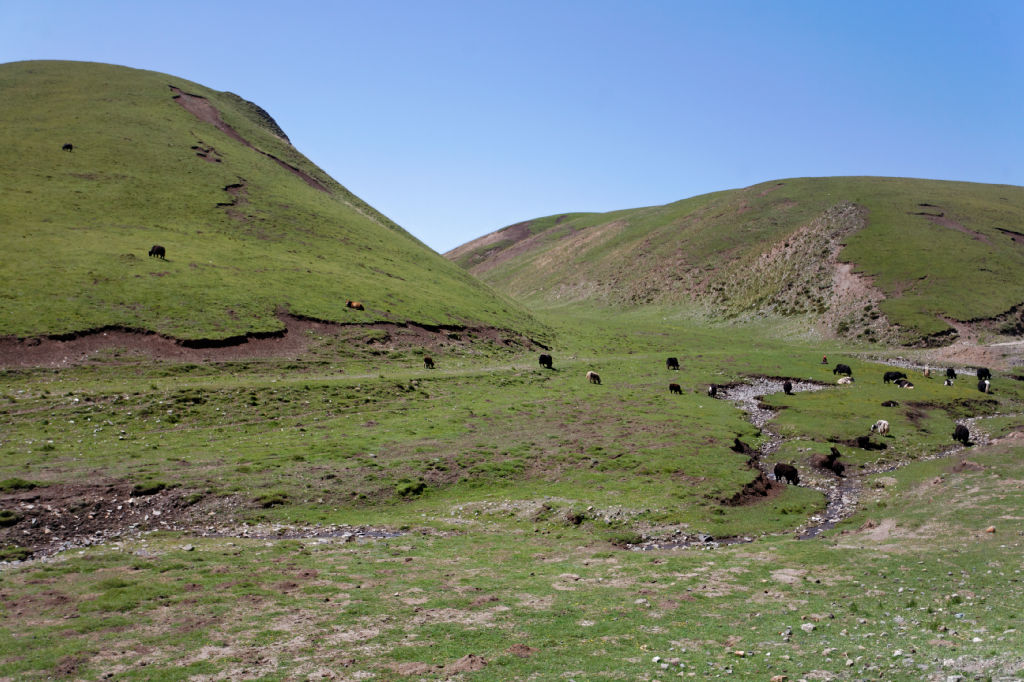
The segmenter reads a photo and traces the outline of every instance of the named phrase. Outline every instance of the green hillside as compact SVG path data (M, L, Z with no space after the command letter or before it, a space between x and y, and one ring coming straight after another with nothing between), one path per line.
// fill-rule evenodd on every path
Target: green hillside
M1019 307L1024 298L1024 187L896 178L842 177L789 179L700 196L667 205L597 214L586 213L547 217L510 226L453 250L447 256L500 290L537 306L590 300L615 305L662 304L697 305L717 316L737 316L756 312L784 316L811 315L842 335L913 342L942 340L952 331L946 319L987 324L993 331L1020 333Z
M540 327L521 307L465 274L334 181L296 150L267 112L231 92L219 92L170 75L94 63L40 61L0 64L0 254L0 335L22 337L63 334L112 326L152 331L182 339L215 339L283 329L278 311L335 322L411 321L431 325L482 325L533 333ZM146 256L154 243L166 247L167 261ZM364 313L345 308L349 299L363 302Z

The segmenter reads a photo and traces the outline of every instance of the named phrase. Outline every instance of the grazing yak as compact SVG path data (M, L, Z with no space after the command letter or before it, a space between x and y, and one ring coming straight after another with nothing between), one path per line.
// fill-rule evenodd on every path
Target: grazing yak
M982 367L977 367L977 377L979 381L984 380L990 380L992 375L989 369Z
M899 388L908 389L914 389L914 384L905 379L898 379L894 382Z
M830 455L821 455L819 454L812 456L810 462L813 467L825 470L830 471L841 477L845 470L845 466L837 460L842 454L832 445Z
M881 406L888 407L895 407L899 406L899 401L889 400L881 403Z
M795 485L799 484L799 478L797 469L793 465L782 463L777 463L774 468L775 479L780 481L784 479L789 483Z
M969 445L970 435L968 427L962 424L957 424L952 435L953 440L961 442L965 446Z
M670 394L677 394L682 395L682 390L680 385L676 383L670 383L669 388Z
M348 300L346 303L346 307L352 309L361 311L365 309L361 302L357 301Z
M880 436L884 436L889 434L890 427L888 421L880 419L874 423L871 427L871 432L877 432Z
M64 151L71 152L73 151L73 144L71 143L65 143L62 147L63 152Z
M753 450L750 445L742 441L738 437L734 437L734 445L729 448L736 453L743 454L749 454L753 452Z
M666 370L679 370L680 368L678 358L674 357L668 357L666 360Z
M889 383L901 379L905 379L908 377L905 373L897 371L886 371L883 376L883 383Z
M852 376L852 370L847 364L838 363L833 370L833 375L840 374L844 374L848 376Z
M716 384L710 384L707 390L707 395L712 398L716 398L717 394L717 388Z
M544 368L549 369L553 369L553 357L549 354L541 354L539 357L539 365Z
M990 382L987 378L982 380L979 380L978 385L978 391L985 393L990 393Z
M592 384L596 384L601 385L601 378L596 372L592 371L587 371L586 376L587 380Z
M157 257L165 260L166 255L166 251L164 246L158 245L153 245L149 251L149 257Z
M955 380L957 377L956 372L954 368L951 367L946 369L946 378L950 380Z
M434 360L429 356L424 356L423 360L425 369L434 369L435 365Z
M787 380L783 383L783 390L786 395L792 395L793 385L791 381Z
M854 383L854 380L852 376L844 376L838 379L837 384L844 385L848 385Z

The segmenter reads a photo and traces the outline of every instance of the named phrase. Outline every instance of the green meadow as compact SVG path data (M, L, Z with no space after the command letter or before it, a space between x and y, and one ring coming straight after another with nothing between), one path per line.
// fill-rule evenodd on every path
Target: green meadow
M437 368L426 371L417 348L348 354L328 338L306 359L193 364L133 361L111 355L69 369L6 369L0 387L5 426L0 459L5 501L26 493L13 480L50 488L124 481L134 486L138 505L174 499L185 510L166 528L151 519L101 542L6 565L0 575L0 676L10 679L578 679L888 679L1012 679L1022 674L1021 449L1001 437L1024 428L1018 381L996 371L994 394L981 395L967 378L948 388L912 369L913 392L882 383L879 349L778 341L769 325L697 326L665 308L616 315L565 306L538 314L557 334L554 371L539 368L535 354L508 350L433 353ZM766 439L732 402L707 397L707 384L730 385L761 375L821 383L821 390L764 396L777 413L768 426L784 438L774 457L809 472L808 457L837 443L859 492L855 513L811 541L794 537L825 504L824 493L809 486L781 486L777 493L741 507L723 503L757 475L731 447L736 436L755 447ZM930 458L950 447L954 421L975 415L985 442L951 457ZM750 541L640 552L641 542L704 535ZM883 450L863 450L847 444L884 416L892 425ZM836 361L852 365L856 383L837 387L831 369ZM5 534L5 557L18 558L17 522ZM385 538L327 532L356 527L387 531ZM680 372L664 369L668 354L680 358ZM602 385L587 384L584 373L599 371ZM669 395L667 383L680 383L683 395Z

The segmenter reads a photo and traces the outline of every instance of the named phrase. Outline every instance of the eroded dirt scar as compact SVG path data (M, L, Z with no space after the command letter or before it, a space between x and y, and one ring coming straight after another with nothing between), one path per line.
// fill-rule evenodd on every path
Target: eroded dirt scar
M199 511L188 492L179 490L144 491L152 494L140 494L130 482L109 480L85 483L63 483L36 486L30 489L7 492L0 495L0 508L15 515L16 521L11 525L0 527L0 544L4 547L16 546L30 551L33 556L46 555L63 550L102 542L134 530L176 529L182 525L195 523Z
M392 537L401 534L390 529L365 526L330 525L299 528L277 524L249 525L235 521L240 512L253 509L253 501L240 497L203 496L193 491L178 489L140 490L129 482L115 480L39 485L31 489L0 493L0 510L7 511L6 520L14 522L0 527L0 548L20 548L22 553L8 558L42 558L65 550L89 546L145 532L162 530L184 532L196 537L227 537L281 539L306 538L329 538L347 541L368 538Z

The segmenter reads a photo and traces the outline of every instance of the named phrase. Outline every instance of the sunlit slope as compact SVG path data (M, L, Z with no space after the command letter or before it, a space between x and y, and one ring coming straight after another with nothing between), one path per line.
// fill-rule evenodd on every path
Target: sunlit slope
M890 336L908 342L930 337L938 339L951 328L943 318L964 321L990 320L994 329L1019 332L1019 307L1024 301L1024 187L896 178L841 177L789 179L695 197L671 204L599 214L587 213L552 216L510 226L453 250L445 255L488 283L518 299L542 305L581 301L622 305L650 303L698 305L714 315L733 316L754 312L786 316L810 314L826 322L841 334L874 336L887 330Z
M408 321L427 324L486 325L528 332L538 327L524 310L441 257L333 180L296 150L266 112L232 93L218 92L174 76L96 63L40 61L0 64L0 335L24 336L75 332L113 325L153 331L185 339L218 338L283 328L276 311L339 322ZM154 243L166 247L167 261L146 256ZM363 302L364 313L345 308L349 299Z

